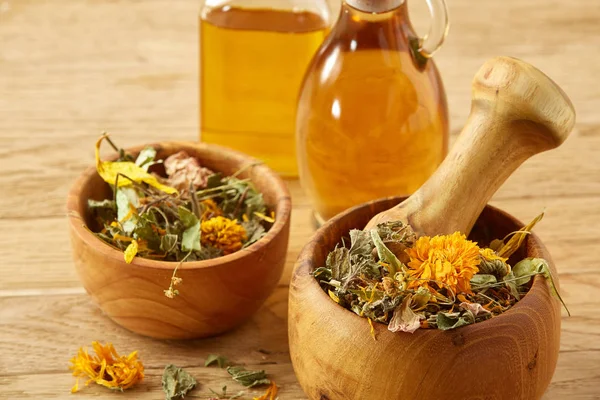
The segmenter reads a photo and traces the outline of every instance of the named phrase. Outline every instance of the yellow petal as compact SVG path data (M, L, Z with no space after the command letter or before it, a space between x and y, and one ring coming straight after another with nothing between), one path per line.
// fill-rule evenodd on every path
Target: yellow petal
M138 183L144 182L151 186L168 194L175 194L179 192L176 189L160 183L155 176L151 175L142 168L131 162L116 162L102 161L100 158L100 147L103 140L108 137L104 135L96 142L96 149L95 153L97 170L99 175L108 183L114 185L117 181L119 187L131 185L130 179ZM118 183L116 178L120 174L128 177L119 177Z
M137 255L138 249L138 242L134 239L128 246L125 251L124 254L124 258L127 263L131 263L136 255Z
M328 293L331 299L337 303L339 304L340 300L339 298L333 291L329 290Z

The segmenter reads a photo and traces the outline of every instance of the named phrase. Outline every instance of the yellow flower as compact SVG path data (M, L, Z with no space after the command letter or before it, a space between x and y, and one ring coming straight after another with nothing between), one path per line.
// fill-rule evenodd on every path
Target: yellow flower
M137 350L126 356L120 356L110 343L105 346L95 341L91 343L96 355L92 356L88 354L87 349L80 348L78 354L70 360L72 365L69 367L73 372L73 376L77 377L77 381L71 390L72 394L79 390L79 379L83 377L88 377L89 379L85 384L86 386L93 382L111 389L125 390L131 387L144 378L144 368L142 363L137 358Z
M485 249L480 249L480 255L484 258L489 261L493 261L498 260L504 263L508 260L508 258L500 257L495 251L490 248L483 248Z
M253 400L273 400L277 399L278 388L274 381L271 381L271 383L269 387L265 393L262 396L258 397L254 397Z
M243 226L238 224L237 220L231 220L227 218L219 216L210 219L201 223L201 241L202 245L208 245L222 250L225 255L235 252L241 249L243 245L243 242L247 240L247 234Z
M200 203L203 207L203 211L202 213L201 220L204 221L209 219L213 217L222 216L222 211L213 199L207 199L200 202Z
M446 288L451 290L455 293L471 293L470 280L478 271L480 261L479 254L479 248L475 242L467 240L465 235L455 231L455 234L430 237L425 236L419 238L412 248L406 250L410 258L408 273L411 278L416 279L409 283L409 288L416 288L422 286L431 289L430 283L435 282L439 288Z

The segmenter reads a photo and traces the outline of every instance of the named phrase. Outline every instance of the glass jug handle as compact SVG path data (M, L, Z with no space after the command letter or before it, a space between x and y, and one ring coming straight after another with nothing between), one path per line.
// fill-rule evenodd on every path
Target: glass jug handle
M413 50L415 50L415 55L419 62L424 64L442 45L447 35L449 27L449 21L447 7L444 0L426 0L427 4L432 17L432 22L429 32L421 39L415 40L413 44Z

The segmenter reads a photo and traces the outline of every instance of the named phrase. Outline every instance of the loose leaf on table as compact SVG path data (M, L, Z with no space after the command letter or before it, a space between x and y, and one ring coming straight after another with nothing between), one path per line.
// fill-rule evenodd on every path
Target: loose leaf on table
M162 386L166 396L164 400L170 400L183 399L185 395L195 387L197 383L196 379L182 369L171 364L165 367L162 379Z
M247 387L252 387L260 385L266 385L271 383L266 374L264 370L249 371L242 367L236 366L227 366L227 371L232 377L235 381Z
M204 365L207 367L216 364L221 368L225 368L229 363L228 359L225 357L220 355L210 354L207 358Z
M216 397L211 398L208 400L232 400L237 399L243 396L244 395L244 391L239 391L238 393L229 395L227 392L227 386L223 386L221 393L218 393L212 389L208 388Z
M138 183L145 183L155 188L168 194L175 194L179 192L176 189L160 183L156 177L150 174L142 168L138 166L133 162L125 161L115 161L117 162L103 161L100 158L100 148L101 144L108 136L104 135L96 142L96 166L98 174L102 177L104 181L112 185L116 183L119 187L132 185L132 181ZM119 179L117 180L118 175Z

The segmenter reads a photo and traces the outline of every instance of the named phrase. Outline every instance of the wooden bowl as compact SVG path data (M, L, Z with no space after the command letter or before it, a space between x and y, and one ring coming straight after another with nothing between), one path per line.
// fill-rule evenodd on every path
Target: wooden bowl
M289 337L291 357L297 377L309 399L318 400L392 400L396 399L419 400L457 400L480 399L499 400L540 399L551 380L558 359L561 319L559 302L551 295L544 278L536 277L530 292L505 314L483 322L449 331L417 330L414 334L389 332L386 325L375 323L376 341L371 337L368 321L333 302L310 274L314 269L325 264L326 255L353 228L362 229L373 216L399 203L400 197L376 201L350 209L322 226L300 253L291 282L289 300ZM488 205L480 217L470 237L483 244L523 227L522 223L504 212ZM531 235L518 257L540 257L546 259L554 270L550 256L538 237Z
M84 287L105 314L118 324L134 332L156 338L174 339L207 337L228 331L244 322L260 307L276 286L281 276L287 252L291 206L290 196L285 184L276 174L263 164L248 169L239 177L251 179L269 207L276 212L276 221L265 236L247 248L232 254L210 260L184 263L176 274L184 280L178 288L181 294L173 299L166 298L162 290L168 289L176 262L163 262L136 257L130 265L125 263L122 251L118 251L95 236L86 226L91 226L87 211L87 199L101 200L111 196L110 187L99 177L94 166L85 171L72 187L67 204L74 263ZM195 143L173 143L151 144L157 151L157 158L162 159L182 150L197 158L203 166L228 175L258 160L219 146ZM126 150L135 156L143 147Z

